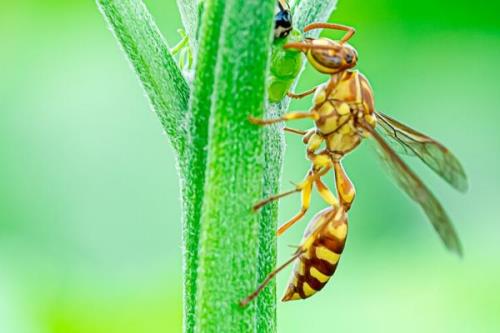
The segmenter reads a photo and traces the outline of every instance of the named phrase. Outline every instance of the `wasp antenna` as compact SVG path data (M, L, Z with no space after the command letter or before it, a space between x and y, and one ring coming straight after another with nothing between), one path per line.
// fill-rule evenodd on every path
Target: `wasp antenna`
M345 36L340 40L341 44L342 44L348 41L355 34L356 30L352 27L337 24L329 23L323 23L315 22L317 23L312 23L307 26L304 28L304 32L308 32L312 30L321 29L337 30L344 31L346 32Z
M310 49L311 47L311 46L305 43L301 42L290 42L282 46L286 49L294 49L304 52Z

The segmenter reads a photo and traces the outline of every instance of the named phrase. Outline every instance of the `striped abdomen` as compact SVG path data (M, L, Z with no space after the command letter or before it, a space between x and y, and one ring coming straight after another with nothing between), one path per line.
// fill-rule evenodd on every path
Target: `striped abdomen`
M348 231L347 214L342 208L332 208L330 207L322 211L315 216L310 223L304 235L301 247L298 251L302 252L295 264L289 284L282 301L287 301L305 299L313 295L324 287L336 270L339 260L344 248Z

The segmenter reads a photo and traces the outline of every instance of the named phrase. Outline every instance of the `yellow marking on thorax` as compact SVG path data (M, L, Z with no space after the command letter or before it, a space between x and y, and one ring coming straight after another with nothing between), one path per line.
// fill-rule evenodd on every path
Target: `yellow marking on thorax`
M352 103L353 102L362 102L361 85L359 78L359 71L354 71L352 72L345 72L343 76L340 79L335 89L329 97L329 99L332 99L344 101Z
M366 114L364 118L368 123L368 124L374 128L375 128L377 123L377 119L375 115L371 114Z
M316 257L319 259L324 260L328 262L333 265L337 263L340 259L340 255L322 246L318 246L316 249Z
M326 92L327 84L323 84L319 86L318 87L313 98L313 101L314 105L319 105L325 102L327 95L326 97Z
M351 113L349 105L347 103L343 103L338 106L337 109L337 113L341 116L349 115Z
M330 277L322 273L314 267L311 267L310 270L310 275L322 283L326 283L330 278Z
M350 127L350 125L346 125L346 133L339 133L337 132L332 134L327 137L326 145L329 150L332 151L345 154L353 149L360 143L360 139L358 133L353 131Z

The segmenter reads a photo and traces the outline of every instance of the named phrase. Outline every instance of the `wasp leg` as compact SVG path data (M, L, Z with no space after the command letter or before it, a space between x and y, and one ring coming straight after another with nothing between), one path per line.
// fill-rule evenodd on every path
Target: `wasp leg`
M293 99L301 99L306 97L314 93L315 93L318 88L319 87L315 87L309 90L299 94L293 93L289 91L288 93L287 91L287 96Z
M311 118L315 120L319 119L319 115L317 113L307 112L291 112L286 114L281 117L273 119L261 119L250 116L249 117L249 121L254 124L257 125L267 125L285 121L302 119Z
M356 31L354 28L347 26L337 24L329 23L312 23L310 24L304 28L304 32L308 32L315 29L327 29L345 31L346 33L342 39L341 39L340 43L343 44L353 37Z
M284 127L284 131L295 134L301 135L303 136L307 134L309 132L300 130L287 127Z
M305 178L300 184L296 185L296 188L287 192L282 193L275 195L269 197L260 201L253 206L254 211L258 210L264 206L274 201L276 201L280 199L295 193L302 192L302 193L307 192L307 188L310 186L311 187L314 180L313 175L314 175L312 171L310 171Z
M284 127L284 131L291 133L292 133L304 136L303 137L303 143L307 145L308 145L311 139L316 133L316 128L313 128L306 131L299 130L287 127Z
M320 195L324 201L328 204L333 207L337 207L339 206L339 202L338 200L331 191L323 182L321 179L317 179L315 182L317 188Z
M302 203L300 211L291 219L279 227L277 232L277 236L280 236L286 231L303 217L307 212L309 208L311 200L312 188L314 183L328 172L331 168L330 166L326 166L319 170L315 171L311 171L303 182L298 186L303 189L301 190L302 196L301 201Z
M250 302L256 298L260 293L272 280L276 275L302 255L303 251L300 247L295 254L286 262L277 268L268 275L264 281L260 284L256 290L244 299L239 302L240 306L243 307L247 306Z
M285 223L279 227L277 232L277 236L280 236L293 225L301 219L305 215L308 210L310 205L313 181L312 182L311 177L308 177L304 183L298 185L302 187L301 194L302 192L301 203L301 208L299 212L295 216Z
M290 191L271 196L265 199L260 201L256 204L253 206L253 210L256 211L260 209L264 206L271 202L276 201L289 195L300 192L303 190L298 186L294 189Z
M305 133L303 137L303 143L307 145L309 145L309 143L311 139L316 133L316 128L312 128Z
M335 175L337 191L342 205L347 212L349 210L355 198L356 193L354 186L345 171L340 161L336 161L334 164Z

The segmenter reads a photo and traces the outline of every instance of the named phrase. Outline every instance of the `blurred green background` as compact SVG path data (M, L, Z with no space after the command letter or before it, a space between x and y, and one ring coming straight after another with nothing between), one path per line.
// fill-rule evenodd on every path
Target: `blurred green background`
M28 0L0 3L0 333L180 332L181 328L181 242L179 190L171 147L133 72L92 1ZM359 69L367 75L375 89L378 109L442 140L462 159L470 178L471 188L466 196L456 193L416 161L410 161L444 203L455 222L466 248L463 261L448 254L421 212L391 182L368 142L346 159L346 167L356 185L358 197L350 215L350 236L342 263L333 281L318 295L306 301L278 305L279 332L500 332L500 220L499 216L500 116L499 82L500 74L500 3L492 1L455 1L341 0L332 20L357 27L358 33L352 42L360 54ZM146 1L171 45L177 41L180 24L174 0ZM308 168L300 138L289 136L283 187L301 179ZM288 246L299 243L305 221L279 240L280 262L293 252ZM298 198L289 198L281 204L280 222L298 210ZM308 69L298 87L301 91L326 78ZM278 293L283 291L288 277L289 270L278 276ZM324 206L320 200L315 200L309 217ZM293 104L294 109L308 108L308 101Z

